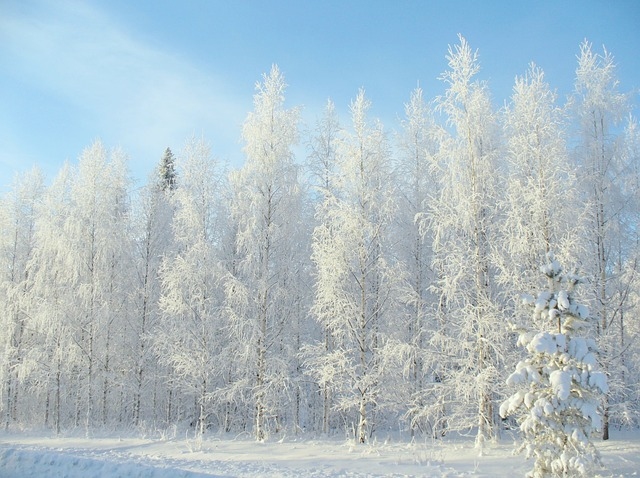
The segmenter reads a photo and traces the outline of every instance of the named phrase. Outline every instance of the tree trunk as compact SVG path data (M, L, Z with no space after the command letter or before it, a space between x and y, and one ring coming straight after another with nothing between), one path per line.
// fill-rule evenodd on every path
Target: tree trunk
M60 413L61 403L60 399L61 391L61 360L59 356L57 360L56 381L56 398L55 419L55 423L56 435L60 434L61 425L60 422Z
M367 406L366 396L365 392L362 392L360 403L359 411L358 434L358 442L362 444L366 443L367 433L367 417L366 404Z

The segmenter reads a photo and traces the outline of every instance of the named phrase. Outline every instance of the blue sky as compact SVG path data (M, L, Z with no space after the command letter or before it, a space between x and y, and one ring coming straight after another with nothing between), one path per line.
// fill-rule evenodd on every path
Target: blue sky
M172 0L0 0L0 187L10 184L13 174L39 164L50 179L66 159L72 161L98 137L109 147L121 146L129 156L132 176L143 183L167 146L179 153L187 138L195 134L209 140L214 155L236 167L242 164L241 124L252 106L255 83L276 62L288 80L287 105L303 107L303 119L311 126L330 96L342 114L361 86L373 104L371 114L381 119L389 132L395 129L411 90L420 84L428 99L444 93L444 84L436 78L446 69L447 46L457 44L459 32L479 54L482 70L479 77L488 81L496 106L508 101L515 76L523 74L532 60L544 69L549 84L558 91L561 101L571 92L580 42L586 37L600 53L603 45L615 56L622 92L640 87L640 0L526 1L312 0Z

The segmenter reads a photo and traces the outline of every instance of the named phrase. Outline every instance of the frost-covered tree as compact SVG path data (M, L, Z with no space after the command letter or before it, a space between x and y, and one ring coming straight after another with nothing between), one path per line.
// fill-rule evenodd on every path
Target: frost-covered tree
M119 149L109 152L99 141L82 151L76 168L65 166L48 189L37 211L36 244L32 266L33 287L32 302L33 329L38 340L30 350L36 365L32 379L35 383L31 413L44 417L45 425L54 427L58 432L64 427L84 425L88 434L94 426L129 420L124 402L130 377L125 373L131 366L131 354L125 345L125 339L131 335L128 322L130 245L129 238L126 157ZM30 423L42 423L39 419Z
M518 364L506 383L520 389L500 406L501 417L512 415L517 416L523 441L520 451L525 450L528 458L535 458L533 469L528 476L539 478L553 476L591 476L594 466L600 463L598 452L591 441L592 434L602 428L602 419L599 408L601 396L608 391L606 375L597 370L597 345L592 337L593 323L589 319L588 308L576 301L574 288L583 281L574 274L565 274L550 251L547 263L540 270L548 277L548 287L535 297L528 295L523 297L523 301L531 313L530 321L525 326L517 326L520 332L518 344L527 350L528 356Z
M430 290L437 277L432 266L432 231L421 230L420 218L430 207L431 198L438 196L439 187L435 171L441 128L435 124L431 111L423 96L422 88L417 88L411 93L410 100L405 106L405 117L402 122L402 130L398 137L399 155L395 163L396 190L398 209L393 226L397 240L394 246L396 256L405 267L406 277L401 299L405 306L403 312L404 332L396 352L401 358L402 374L397 376L396 390L399 409L409 407L408 417L412 434L417 430L430 430L433 434L435 423L427 409L434 411L437 407L438 398L425 394L425 383L435 380L435 373L429 366L429 355L434 351L427 343L436 326L434 305L438 299ZM405 386L408 379L410 386Z
M224 296L222 284L226 274L220 263L218 246L224 232L221 226L225 214L221 202L221 177L218 164L211 156L209 147L204 140L194 139L188 142L184 150L180 185L173 193L174 208L173 232L177 253L165 255L161 268L162 292L160 303L162 315L154 333L155 348L159 361L169 368L169 382L186 397L190 397L197 408L187 415L195 425L198 433L202 435L211 419L213 390L223 369L220 365L224 336L221 332L225 325L223 312Z
M45 402L44 425L52 427L58 433L65 427L74 425L75 410L73 406L77 392L75 388L77 368L82 359L79 347L74 342L74 291L73 276L67 273L67 247L65 241L60 239L65 238L65 224L69 215L72 173L70 164L65 164L53 180L37 210L36 229L36 243L31 274L34 282L32 293L35 306L32 313L37 338L32 351L32 356L40 366L35 373L41 389L34 395L41 401ZM32 407L32 413L39 407Z
M322 117L317 123L316 128L309 144L310 153L308 159L308 168L310 175L310 181L312 189L317 195L315 206L315 219L314 224L322 224L325 220L325 209L319 205L329 198L337 194L336 186L337 172L337 151L341 132L341 128L333 102L328 100ZM324 434L328 434L332 426L333 391L328 381L324 381L319 385L321 401L321 424L320 428ZM324 324L320 324L324 347L324 353L329 354L333 347L333 342L331 336L331 330Z
M0 424L14 428L43 425L59 432L71 428L172 427L254 432L259 441L281 430L336 432L347 430L360 442L386 426L439 436L450 430L477 431L477 445L496 435L501 424L496 405L504 399L505 364L517 363L518 348L503 323L529 306L513 301L513 291L535 290L538 266L552 245L561 263L579 263L587 278L584 299L594 313L599 353L592 352L608 377L609 392L604 403L603 427L640 423L640 322L634 319L640 312L640 134L618 85L610 53L594 54L587 42L581 46L573 98L562 110L541 69L533 66L515 82L512 97L500 116L493 108L487 85L478 79L478 56L463 39L449 50L443 95L431 106L419 88L411 93L396 143L390 147L381 124L368 118L370 104L361 91L351 105L351 126L343 129L331 100L311 134L304 177L295 161L299 111L286 107L284 78L276 66L260 81L242 131L246 164L230 174L212 159L204 141L191 141L177 159L168 147L147 186L130 190L124 153L95 142L45 187L36 173L23 176L0 201Z
M627 167L622 177L623 187L630 206L625 214L628 219L625 224L632 227L627 230L626 241L627 247L625 255L627 259L623 265L621 260L616 261L620 280L627 287L621 288L613 300L619 304L615 318L618 350L622 352L619 357L619 380L623 387L616 387L612 394L612 399L616 405L615 419L623 425L632 425L640 422L640 344L637 339L640 335L640 321L633 319L640 315L640 228L632 226L640 223L640 126L635 118L630 118L625 133L624 163Z
M81 358L76 369L76 427L82 422L88 431L98 423L106 424L109 407L109 399L116 400L113 368L120 355L114 353L113 346L116 335L122 333L124 325L121 321L125 316L124 312L127 284L125 273L128 260L128 238L126 221L128 208L126 192L128 183L125 158L122 152L117 150L110 152L97 140L81 154L70 185L69 196L70 205L60 240L64 241L65 266L62 274L70 278L74 293L71 298L74 307L68 309L72 316L71 323L73 338Z
M337 157L337 151L341 129L334 103L328 99L322 118L317 123L314 131L308 145L310 152L307 165L311 177L310 182L322 199L335 192L334 182L336 177Z
M618 388L624 386L620 380L622 371L618 357L619 339L623 325L620 320L630 288L622 271L632 266L637 271L637 259L630 247L636 239L637 226L630 224L631 215L637 211L637 204L622 180L629 169L628 157L623 154L623 137L619 131L620 122L628 112L627 97L619 91L613 56L605 50L602 55L592 52L591 44L586 41L581 45L576 72L575 97L574 101L579 128L579 143L576 152L576 160L579 166L586 220L585 271L590 280L590 292L593 315L599 319L600 361L610 378L611 394L618 394ZM609 403L611 397L605 397L603 439L609 438L609 414L616 415L616 403Z
M507 177L503 208L506 219L502 223L502 249L499 280L509 291L518 290L523 292L531 289L537 282L539 264L543 263L553 243L555 253L566 260L576 261L578 257L571 257L578 249L576 228L580 226L580 214L575 175L570 164L565 140L567 123L561 108L556 105L556 95L546 82L542 69L531 63L526 75L516 78L511 101L504 114L504 126L506 141Z
M354 438L361 443L366 442L376 426L376 411L384 400L384 381L383 350L395 322L394 307L394 276L389 253L389 228L394 209L390 178L391 173L387 141L380 122L369 124L367 116L370 103L361 90L351 105L352 129L341 140L338 152L338 167L334 193L327 194L318 211L318 217L323 221L315 228L313 236L312 257L316 270L315 296L312 312L318 321L331 333L331 349L321 342L306 348L308 372L323 388L326 384L334 393L335 407L346 413L355 415L353 425Z
M236 248L238 261L234 276L226 286L233 339L238 346L235 366L239 373L231 387L239 393L249 396L253 407L254 432L257 440L264 440L270 431L277 431L284 425L291 401L287 395L294 373L291 369L296 360L299 344L299 324L305 312L300 298L300 253L305 250L300 238L303 231L301 219L301 190L292 149L298 138L299 110L284 108L286 83L283 75L275 64L256 86L257 92L254 96L254 111L247 116L242 131L246 161L243 167L232 175L231 184L233 191L231 214L236 227ZM241 382L244 386L234 387Z
M171 191L175 189L177 185L177 174L175 168L175 158L170 148L167 147L161 160L157 173L159 181L153 181L164 191Z
M121 348L122 337L127 335L127 317L129 295L128 266L130 262L126 156L119 150L108 151L101 142L97 141L82 152L76 168L64 169L54 183L38 211L36 238L37 242L33 267L34 293L33 302L38 305L33 312L34 328L39 335L39 344L33 349L38 365L40 401L32 410L44 409L48 422L51 403L55 402L55 425L58 429L63 422L77 426L84 425L88 433L95 425L103 425L114 419L123 420L124 407L117 406L124 395L126 376L120 372L128 369L129 365Z
M448 86L445 95L437 99L437 108L446 115L450 133L442 141L438 161L439 193L424 218L425 228L433 234L433 266L438 276L433 292L439 297L438 310L439 329L432 337L430 346L443 351L442 357L434 356L430 367L437 372L439 378L427 386L437 396L444 396L448 426L455 429L477 428L477 445L481 447L485 439L497 436L498 416L495 406L500 390L500 364L505 342L497 291L492 245L497 244L500 215L497 206L502 189L499 184L498 142L496 116L493 112L487 86L475 78L479 70L478 58L464 38L460 37L460 44L448 50L449 69L441 76Z
M168 147L160 163L139 195L134 217L134 225L135 249L133 258L136 269L135 283L136 289L133 316L139 320L132 319L131 351L135 364L135 375L133 389L133 422L137 427L144 418L156 421L159 417L158 413L159 403L163 403L162 397L164 389L162 383L164 379L153 352L153 339L160 315L159 303L161 291L160 268L163 260L170 260L174 253L172 228L174 208L172 193L176 189L177 179L173 155ZM167 414L160 415L167 420L171 419L169 411L172 392L170 389L166 401ZM153 400L145 400L150 394ZM149 412L144 414L143 405Z
M0 390L2 418L5 429L18 420L18 402L22 395L29 391L27 378L34 365L33 356L30 352L33 347L32 294L33 279L30 275L35 245L35 229L37 210L44 194L44 181L42 173L36 168L27 173L17 176L9 193L0 203L0 330Z

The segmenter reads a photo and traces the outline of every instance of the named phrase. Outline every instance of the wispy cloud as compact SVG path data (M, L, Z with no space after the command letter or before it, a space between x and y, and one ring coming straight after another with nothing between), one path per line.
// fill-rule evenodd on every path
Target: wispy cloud
M236 98L224 80L169 51L164 50L136 37L135 32L128 31L105 12L83 2L67 1L36 4L38 8L26 9L0 16L0 40L5 46L0 48L12 59L13 67L27 82L59 98L85 117L74 120L93 122L96 136L123 146L132 157L134 163L142 161L146 169L158 160L167 144L178 149L190 134L202 134L211 141L215 152L217 144L236 143L240 131L239 127L251 102L251 92L244 98ZM229 155L230 151L221 151L221 156ZM69 151L70 157L78 153Z

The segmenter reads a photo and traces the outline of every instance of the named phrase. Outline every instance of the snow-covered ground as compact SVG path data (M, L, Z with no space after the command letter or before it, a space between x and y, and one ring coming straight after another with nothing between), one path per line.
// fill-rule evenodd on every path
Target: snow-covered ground
M531 464L522 457L512 455L513 441L507 438L486 448L481 457L474 448L472 439L447 439L434 442L404 443L391 440L358 447L345 441L284 439L280 442L257 443L247 438L207 438L199 445L187 439L155 440L151 439L110 437L106 438L56 437L33 433L0 433L0 477L20 478L25 477L143 477L147 478L246 477L362 477L366 476L477 477L509 477L524 476ZM640 476L640 432L614 432L611 441L597 443L606 467L596 476L609 477L623 477Z

